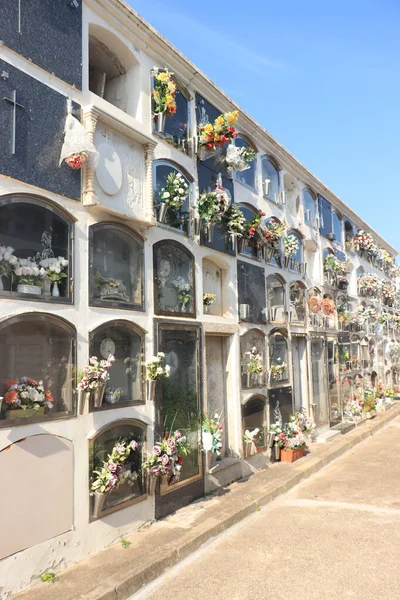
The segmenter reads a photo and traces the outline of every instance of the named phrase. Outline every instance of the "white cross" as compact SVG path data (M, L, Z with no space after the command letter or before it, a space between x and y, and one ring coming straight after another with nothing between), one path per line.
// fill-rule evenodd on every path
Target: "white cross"
M4 96L3 100L11 104L12 106L12 128L11 149L11 154L14 155L16 147L16 122L17 108L24 109L24 106L16 102L16 89L12 93L12 98L10 99Z
M109 131L104 131L100 133L105 137L107 143L111 141L111 135L107 132Z

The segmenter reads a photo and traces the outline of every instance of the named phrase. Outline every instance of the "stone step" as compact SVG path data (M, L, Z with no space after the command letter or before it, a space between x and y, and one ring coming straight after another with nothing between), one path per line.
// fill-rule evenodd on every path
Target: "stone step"
M318 435L316 442L319 443L324 443L328 442L337 437L341 435L341 431L331 429L331 430L326 431Z

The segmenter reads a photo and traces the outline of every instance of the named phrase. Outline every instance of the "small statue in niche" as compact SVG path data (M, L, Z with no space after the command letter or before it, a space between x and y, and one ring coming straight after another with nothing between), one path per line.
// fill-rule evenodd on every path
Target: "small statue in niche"
M54 258L54 253L52 249L52 236L53 230L51 226L49 231L44 231L41 237L41 241L43 249L42 252L38 252L36 255L36 262L50 258Z
M279 400L277 400L275 405L274 412L274 423L279 424L280 427L282 427L283 419L282 420L282 415L280 409L280 404Z

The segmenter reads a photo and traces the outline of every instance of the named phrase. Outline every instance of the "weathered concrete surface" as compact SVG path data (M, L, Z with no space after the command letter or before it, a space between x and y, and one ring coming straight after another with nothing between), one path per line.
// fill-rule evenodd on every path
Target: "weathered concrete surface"
M261 600L335 600L339 598L358 600L398 600L400 596L400 462L397 458L400 452L400 419L397 420L327 468L254 515L239 528L222 536L189 563L164 576L157 589L139 593L139 599L154 600L165 597L173 590L174 600L210 600L216 598L235 600L254 598Z
M127 550L118 545L108 548L57 575L59 579L53 584L40 583L13 598L21 600L126 600L134 593L201 547L201 545L251 514L264 518L264 514L257 512L260 506L267 504L364 440L370 440L363 447L368 448L372 445L374 452L368 453L367 464L353 465L354 474L341 477L337 484L327 488L336 493L336 486L348 486L348 490L342 487L342 494L350 494L356 480L363 481L368 474L368 487L372 489L379 476L368 473L368 463L376 460L375 449L382 453L382 459L374 469L380 471L393 462L400 446L389 445L391 460L384 459L385 451L378 448L385 443L387 433L400 439L400 426L397 421L376 438L371 436L400 414L400 404L366 424L328 444L314 444L306 457L291 465L278 463L244 481L234 483L218 495L201 500L156 523L146 530L134 533L129 539L132 545ZM252 594L259 599L268 598L291 600L331 598L321 593L326 589L307 579L311 588L320 589L318 596L303 593L290 595L285 593L282 586L286 570L293 574L295 563L306 569L308 560L312 560L312 571L317 573L330 558L332 552L335 559L335 546L325 543L332 535L347 561L351 561L346 552L353 548L353 530L358 530L355 524L364 512L324 505L310 508L304 506L271 508L268 514L278 510L271 522L259 524L252 534L245 535L236 549L235 563L219 563L220 574L210 575L210 588L207 576L203 573L205 581L186 588L173 585L174 599L242 598ZM258 589L252 584L243 596L234 596L237 578L245 582L245 572L240 565L250 565L255 555L260 555L265 564L264 579L273 573L272 567L277 559L285 570L278 575L281 592L268 592L263 582ZM385 529L383 521L374 522L360 529L362 535L379 537L383 532L388 535L393 529L393 523ZM363 577L369 578L375 550L372 544L365 557L365 563L361 558ZM218 592L220 578L235 589L223 594ZM235 543L231 548L224 543L223 552L219 549L214 558L217 565L218 553L223 559L228 551L235 551ZM386 482L387 496L389 498L390 474L387 470L386 475L380 472L382 484ZM343 597L367 600L368 596L356 595ZM291 536L285 538L282 528L285 523ZM345 465L354 458L348 454L342 461ZM348 527L343 530L340 525L348 519ZM314 549L311 555L304 552L304 548ZM314 518L316 514L324 515L322 521ZM309 485L317 485L317 479L313 478ZM297 570L297 576L300 581L304 575ZM337 519L326 518L339 512ZM344 564L341 572L345 573L349 566ZM305 518L306 513L312 514L313 518ZM360 467L363 475L356 476ZM332 464L333 476L337 467ZM320 492L326 487L322 481ZM270 586L278 585L271 579ZM386 558L389 566L390 553ZM382 494L384 486L379 485Z

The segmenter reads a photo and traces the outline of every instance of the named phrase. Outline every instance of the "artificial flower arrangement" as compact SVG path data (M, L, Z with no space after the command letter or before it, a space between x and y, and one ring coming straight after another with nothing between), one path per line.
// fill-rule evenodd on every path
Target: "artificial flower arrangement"
M216 294L207 292L203 294L203 304L204 306L208 306L212 305L215 300L216 296Z
M217 223L221 221L222 217L228 209L229 204L229 200L225 190L217 185L213 191L209 192L203 191L200 195L197 202L193 205L197 210L199 218L204 220L204 221Z
M283 362L281 358L279 356L276 360L276 363L270 365L270 373L273 380L275 380L281 378L283 374L286 370L287 368L287 363Z
M362 305L360 305L357 310L357 318L359 323L362 324L367 321L374 322L377 318L377 311L374 307L368 306L366 307Z
M322 308L322 300L316 296L315 295L311 295L308 300L308 304L310 311L314 314L321 312Z
M394 300L395 296L395 291L391 285L389 284L383 284L382 288L382 292L383 298L387 301L391 302Z
M352 417L361 415L363 410L364 400L360 394L355 394L352 399L347 401L344 406L344 414L349 417Z
M138 448L138 443L134 440L129 441L119 440L114 446L111 453L108 455L107 459L103 461L102 466L97 470L93 470L93 480L91 486L91 491L105 494L110 493L118 487L121 482L122 466L132 452L135 452Z
M243 234L245 238L251 240L256 241L256 237L258 234L258 243L264 240L261 227L262 218L266 216L266 213L260 210L258 210L251 219L247 220L244 225L244 234Z
M154 381L159 379L164 376L168 378L170 374L170 366L168 365L163 366L163 362L165 358L165 352L158 352L156 356L154 356L145 364L146 368L146 376L148 380Z
M376 245L372 236L372 235L361 230L355 234L354 239L354 246L357 251L365 250L369 253L373 253L375 251Z
M327 316L333 316L335 313L336 307L335 303L332 298L327 297L322 299L321 304L322 312Z
M107 359L100 360L95 356L89 357L89 364L85 366L82 373L77 387L78 391L91 392L105 386L110 377L109 371L115 360L114 356L110 354Z
M109 386L108 385L105 391L105 401L111 403L118 403L120 399L120 398L124 393L123 389L119 387Z
M247 373L260 374L264 372L264 366L262 356L259 352L257 346L254 345L250 351L245 352L245 355L249 357L249 361L247 364Z
M28 409L33 409L37 412L42 406L49 409L53 408L54 399L50 390L44 388L43 381L39 381L24 376L17 380L11 379L5 381L5 390L4 401L9 410L18 409L25 411Z
M283 237L283 243L284 255L288 257L295 255L296 255L299 249L299 242L298 238L291 234L286 237Z
M171 284L177 291L178 301L182 310L184 311L191 300L191 296L190 292L191 288L189 282L188 284L182 276L178 276L173 281L172 279Z
M93 160L97 160L97 152L89 133L85 128L72 114L72 102L69 105L69 114L67 115L64 130L64 141L61 151L59 165L64 161L71 168L75 170L81 169L87 162L90 156Z
M286 229L284 225L276 218L272 217L264 227L262 231L264 239L264 243L272 248L277 249L279 245L279 241L282 237Z
M58 282L67 277L65 270L69 263L69 261L63 257L59 256L58 258L50 258L44 259L40 261L39 266L44 268L47 277L53 282Z
M223 146L238 136L237 135L234 126L238 120L239 112L236 110L232 112L226 112L215 119L214 123L200 123L198 127L199 143L200 149L203 149L209 152L214 150L219 146Z
M278 424L271 425L269 431L273 441L281 450L293 450L306 447L306 441L302 431L302 426L299 425L298 420L295 418L292 419L282 427Z
M243 213L236 204L231 204L227 210L225 217L226 217L226 227L228 234L239 237L243 237L245 231L245 227L246 219Z
M43 277L45 276L46 272L44 268L39 266L37 263L28 258L26 259L18 259L18 262L14 264L14 272L17 279L18 285L28 285L32 286L41 287Z
M176 85L172 77L173 73L166 68L161 71L156 67L153 67L154 87L152 94L155 105L154 114L164 114L168 117L172 117L176 111Z
M379 315L378 319L377 319L380 324L384 324L388 323L393 322L394 318L393 318L394 316L390 313L389 313L384 312Z
M382 288L382 281L377 275L373 274L364 274L358 278L358 285L361 293L365 295L369 295L373 296L380 292Z
M245 456L251 456L257 454L257 447L256 445L259 439L260 429L256 428L250 431L246 429L243 435L243 439L245 446Z
M14 267L18 262L18 258L14 254L14 249L9 246L0 246L0 277L5 276L10 276L12 272Z
M185 436L177 429L174 433L170 432L166 432L162 439L154 445L151 455L149 454L143 466L149 472L154 484L159 477L164 476L167 478L167 483L170 484L178 481L184 457L190 452L190 447Z
M222 446L222 437L223 427L220 421L221 414L215 413L213 417L206 413L204 413L202 421L202 445L203 449L206 453L215 454L218 458L221 454Z
M309 417L305 408L304 407L299 411L295 411L295 413L289 417L289 421L294 423L298 426L302 433L308 435L312 435L316 427L314 421Z
M182 174L176 171L171 171L166 178L166 184L160 193L160 202L177 209L181 208L187 197L189 192L189 187Z
M245 146L241 147L230 144L227 149L226 158L226 162L228 166L231 170L240 172L246 170L250 168L250 163L254 161L256 155L256 151L249 146Z
M395 393L393 389L391 388L386 388L384 393L385 397L390 398L394 397Z

